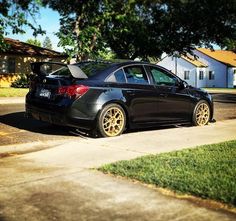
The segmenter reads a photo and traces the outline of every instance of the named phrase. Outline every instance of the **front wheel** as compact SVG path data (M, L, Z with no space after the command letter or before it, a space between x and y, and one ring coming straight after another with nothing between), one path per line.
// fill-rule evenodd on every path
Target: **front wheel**
M126 115L123 109L120 105L116 104L109 104L103 108L98 117L98 130L102 137L110 137L117 136L121 134L122 134L125 129L126 121Z
M193 114L193 125L198 126L202 126L207 125L210 119L210 108L207 102L205 101L199 101L195 107Z

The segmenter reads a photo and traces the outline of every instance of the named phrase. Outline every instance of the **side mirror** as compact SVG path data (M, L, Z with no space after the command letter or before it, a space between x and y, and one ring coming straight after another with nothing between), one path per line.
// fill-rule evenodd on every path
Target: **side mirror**
M189 85L188 84L186 81L179 81L179 84L178 82L179 89L183 89L188 88Z

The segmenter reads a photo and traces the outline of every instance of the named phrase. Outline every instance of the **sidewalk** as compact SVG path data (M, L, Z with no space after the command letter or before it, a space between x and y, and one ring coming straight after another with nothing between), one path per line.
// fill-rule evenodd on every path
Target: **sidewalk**
M163 152L167 152L195 147L200 145L216 143L236 139L236 119L230 120L213 123L202 127L185 127L155 130L149 131L129 133L117 137L107 138L100 138L94 139L90 138L84 139L80 139L77 141L72 141L54 148L41 151L43 154L31 153L26 155L25 158L32 159L44 163L49 163L55 166L71 167L72 166L87 168L98 167L104 164L116 161L131 159L140 156L150 154L157 154Z
M56 220L70 221L74 220L108 221L114 220L125 221L190 221L232 221L236 219L236 215L220 210L207 208L208 203L203 204L177 198L163 194L157 190L129 180L117 178L90 169L112 162L129 159L144 155L195 147L197 145L207 144L236 139L236 120L229 121L219 122L202 127L186 127L131 133L112 138L90 139L80 139L48 149L24 155L2 159L0 171L0 219L7 220L31 220L35 221Z
M25 97L0 97L0 105L3 104L17 104L24 103L25 101Z
M185 221L231 221L236 220L236 215L217 209L210 209L207 202L202 203L181 199L163 194L156 189L128 180L107 175L91 169L115 161L132 159L144 155L179 150L186 148L193 148L199 145L215 143L236 139L236 119L208 124L203 127L187 127L173 128L123 134L117 137L96 139L86 138L55 145L51 148L23 155L1 158L0 177L0 220L27 220L34 221L57 220L70 221L74 220L115 221ZM28 144L11 146L0 146L0 153L11 149L13 153L24 151ZM6 99L6 102L24 102L24 99L12 99ZM0 99L0 103L5 99Z

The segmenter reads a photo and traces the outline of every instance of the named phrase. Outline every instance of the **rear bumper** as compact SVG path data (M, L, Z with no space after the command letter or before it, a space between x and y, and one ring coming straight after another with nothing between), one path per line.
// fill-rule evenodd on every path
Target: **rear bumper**
M96 123L95 119L83 118L82 118L78 116L74 116L70 114L71 112L70 108L63 108L59 107L52 109L48 109L37 107L36 105L30 104L26 102L25 111L26 109L26 115L27 117L31 117L35 119L53 124L58 125L74 127L89 130L95 128L96 124Z

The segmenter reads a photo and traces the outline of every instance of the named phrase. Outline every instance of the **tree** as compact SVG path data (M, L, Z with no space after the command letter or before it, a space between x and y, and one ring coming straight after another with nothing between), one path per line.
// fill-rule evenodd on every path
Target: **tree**
M101 2L100 0L94 1L88 0L90 1L76 0L77 1L66 0L62 1L58 0L44 0L43 2L53 9L58 11L61 15L60 24L60 29L57 35L60 39L59 46L63 47L67 54L71 56L76 55L78 60L84 60L89 58L94 57L98 54L98 50L105 48L104 41L101 37L101 33L100 29L102 25L102 16Z
M26 42L26 43L40 47L41 47L41 42L39 40L35 39L28 39Z
M52 43L49 37L47 36L46 36L43 43L43 47L48 49L52 50Z
M226 38L222 48L227 50L231 50L235 52L236 54L236 39L228 39Z
M119 57L130 58L140 57L146 60L150 57L158 57L163 52L170 54L176 54L176 52L183 54L190 52L196 47L203 46L212 47L212 42L220 45L224 44L224 38L236 39L236 0L230 0L226 1L222 0L215 1L211 0L173 0L151 1L129 1L123 0L119 1L109 2L110 11L115 13L111 13L110 21L106 25L105 31L103 35L111 48Z
M0 3L0 50L4 50L8 47L7 46L4 41L4 36L8 35L10 32L14 34L15 34L19 33L24 34L27 27L31 28L33 31L33 35L36 36L40 34L46 33L42 30L41 26L37 26L37 27L31 24L28 18L31 17L35 18L34 17L39 11L40 4L40 0L23 0L19 1L15 0L2 0Z
M62 17L60 30L57 34L60 40L60 46L64 47L71 53L78 53L78 59L84 59L96 57L99 51L109 47L119 58L134 58L138 57L146 60L150 57L159 57L164 51L168 54L176 54L176 52L183 54L190 52L196 47L203 46L212 47L212 42L220 45L224 45L225 39L236 39L236 0L220 0L216 1L212 0L122 0L118 1L108 0L99 0L95 1L89 0L85 1L81 0L72 1L68 0L63 1L55 0L43 0L49 6L60 13Z

